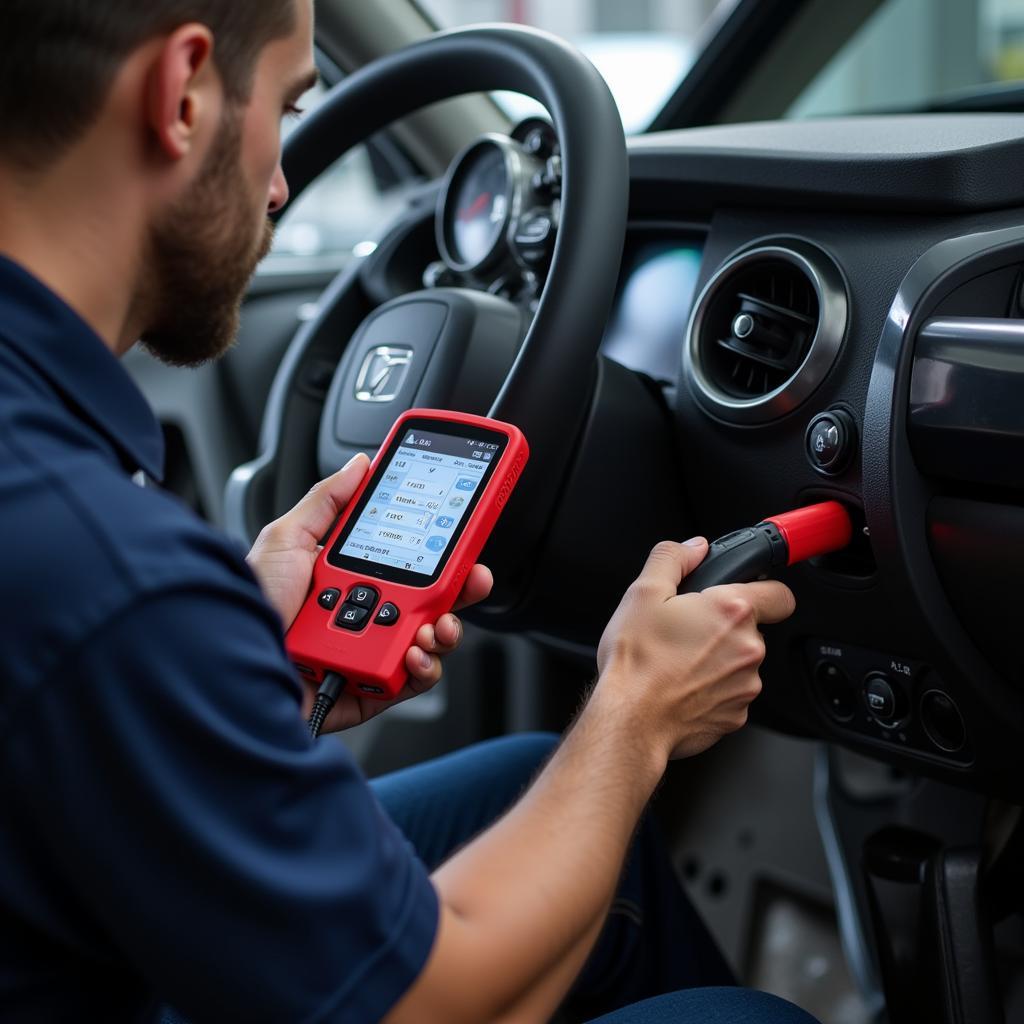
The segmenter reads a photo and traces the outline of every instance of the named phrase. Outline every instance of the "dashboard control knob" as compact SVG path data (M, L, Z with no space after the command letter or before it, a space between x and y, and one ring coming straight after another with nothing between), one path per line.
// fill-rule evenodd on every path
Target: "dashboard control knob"
M544 133L540 128L532 130L528 133L523 141L523 146L527 153L535 156L542 157L546 155L549 145Z
M966 730L962 716L954 700L947 694L939 690L933 689L928 691L921 697L920 708L921 722L927 736L939 749L948 753L955 753L962 749L966 742Z
M806 435L806 449L808 457L814 469L825 475L835 475L845 469L856 448L856 427L852 417L842 410L830 410L815 417L809 426Z
M906 711L905 700L900 688L882 673L871 673L864 679L864 699L869 714L880 724L886 727L892 727L905 717Z
M432 261L423 272L422 282L425 289L429 289L455 286L458 282L458 278L443 261Z

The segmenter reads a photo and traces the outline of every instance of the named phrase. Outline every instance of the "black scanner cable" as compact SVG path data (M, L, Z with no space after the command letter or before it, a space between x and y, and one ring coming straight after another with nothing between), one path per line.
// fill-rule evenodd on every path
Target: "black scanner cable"
M328 671L316 695L308 723L311 736L315 739L320 735L324 722L347 684L345 678L336 673Z

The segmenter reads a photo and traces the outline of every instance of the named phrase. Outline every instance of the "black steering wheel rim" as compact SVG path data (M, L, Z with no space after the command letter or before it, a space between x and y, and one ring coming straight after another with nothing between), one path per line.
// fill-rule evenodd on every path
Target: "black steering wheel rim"
M590 62L568 44L547 33L515 26L487 26L441 33L385 56L343 80L289 138L282 164L291 188L291 200L276 216L282 217L310 183L349 150L393 122L429 104L473 92L508 90L525 94L541 102L549 112L561 145L563 171L561 213L548 281L522 347L489 413L519 425L531 443L531 461L512 506L488 552L493 562L522 565L525 551L538 546L558 495L554 481L562 480L589 403L596 357L615 290L624 239L628 204L628 166L621 118L606 83ZM227 524L235 532L251 533L254 524L244 521L254 505L246 493L272 465L264 424L264 450L255 462L235 470L225 506L238 522Z

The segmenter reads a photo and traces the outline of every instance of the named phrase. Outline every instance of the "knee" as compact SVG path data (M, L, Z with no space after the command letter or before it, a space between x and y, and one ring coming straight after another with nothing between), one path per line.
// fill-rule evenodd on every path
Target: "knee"
M749 989L726 987L688 989L644 1001L600 1018L591 1024L681 1024L699 1021L703 1024L736 1024L755 1021L759 1024L819 1024L814 1017L793 1004L773 995Z
M701 1002L699 1019L705 1024L737 1024L741 1021L756 1021L760 1024L820 1024L817 1020L804 1010L781 998L761 991L737 987L718 987L693 990L693 996ZM682 1020L689 1020L690 1016L683 1016Z

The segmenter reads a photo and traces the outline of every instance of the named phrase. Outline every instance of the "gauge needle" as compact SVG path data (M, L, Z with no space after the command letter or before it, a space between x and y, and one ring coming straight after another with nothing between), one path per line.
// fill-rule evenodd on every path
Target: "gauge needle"
M467 221L474 218L485 209L492 198L491 193L485 192L480 195L470 206L459 211L458 218L462 221Z

